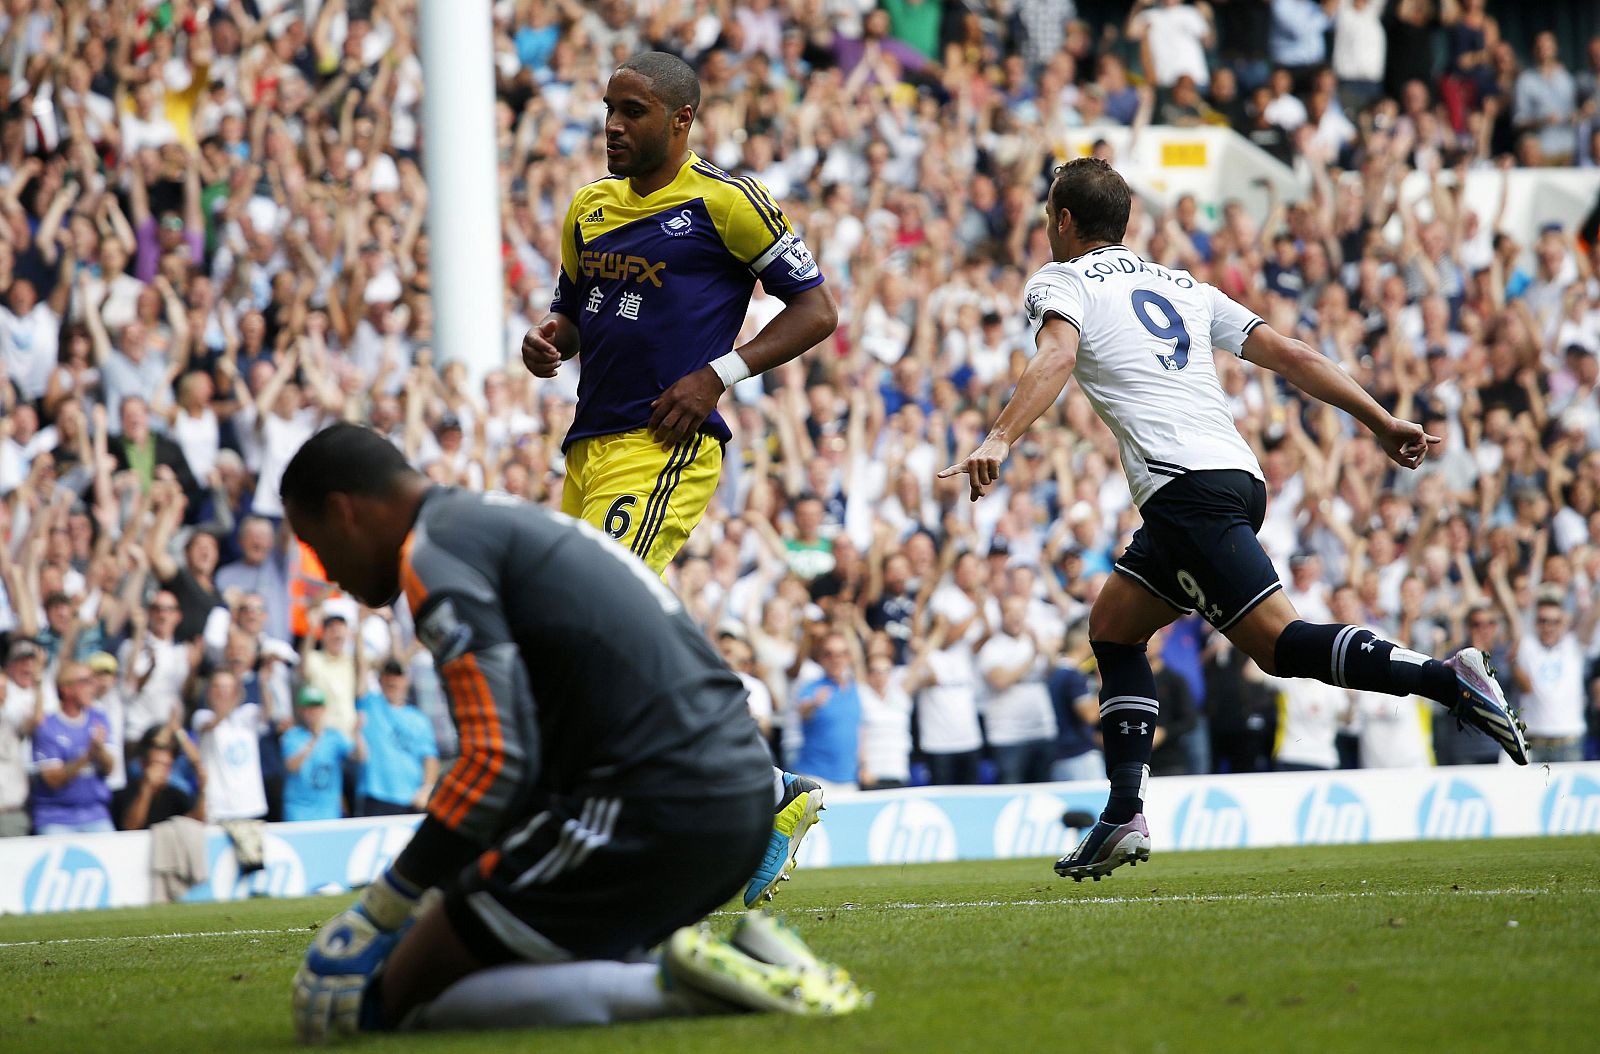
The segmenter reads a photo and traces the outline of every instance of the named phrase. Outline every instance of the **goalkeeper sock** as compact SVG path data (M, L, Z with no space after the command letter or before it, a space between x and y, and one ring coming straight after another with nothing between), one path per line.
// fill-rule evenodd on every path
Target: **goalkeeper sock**
M1143 644L1131 645L1091 641L1101 681L1100 700L1100 719L1106 768L1110 782L1110 797L1100 819L1115 824L1127 822L1142 811L1144 792L1159 706L1156 697L1154 677Z
M1298 620L1285 627L1274 646L1276 671L1279 676L1313 678L1338 687L1378 692L1398 696L1421 695L1447 706L1454 702L1457 685L1456 676L1444 663L1381 639L1365 628L1347 625L1317 625Z
M407 1019L407 1027L446 1030L472 1030L606 1024L689 1013L690 1009L677 995L664 991L658 981L659 967L655 962L628 963L602 960L543 964L516 963L482 970L463 978Z

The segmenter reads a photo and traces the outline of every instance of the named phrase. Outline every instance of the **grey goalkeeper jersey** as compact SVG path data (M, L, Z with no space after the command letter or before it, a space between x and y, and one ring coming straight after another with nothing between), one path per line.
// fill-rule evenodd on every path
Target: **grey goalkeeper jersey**
M748 793L771 783L770 757L749 714L744 686L685 613L675 594L631 554L588 524L508 496L436 487L428 491L402 554L401 581L421 643L433 654L461 740L461 756L440 781L429 803L429 815L476 842L491 841L540 794L697 797Z

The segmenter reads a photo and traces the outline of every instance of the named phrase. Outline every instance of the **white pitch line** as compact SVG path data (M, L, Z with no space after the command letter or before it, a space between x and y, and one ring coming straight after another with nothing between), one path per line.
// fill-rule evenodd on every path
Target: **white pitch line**
M1072 907L1099 905L1116 906L1155 903L1214 903L1267 900L1330 900L1461 895L1487 897L1547 894L1552 890L1510 888L1506 889L1433 891L1371 891L1297 892L1181 895L1112 896L1085 897L1078 900L1056 899L990 900L918 903L914 902L859 905L851 904L843 906L847 911L877 908L890 910L986 909L990 908L1059 906ZM836 909L819 908L803 910L827 911Z
M1314 892L1308 891L1219 894L1122 896L1091 896L1075 899L980 900L944 902L889 902L873 904L847 903L830 907L790 908L774 909L799 914L834 911L886 910L911 911L1059 906L1066 908L1097 906L1119 906L1158 903L1214 903L1271 900L1322 900L1373 899L1391 897L1464 896L1493 897L1550 894L1557 890L1537 888L1507 888L1503 889L1434 891L1346 891ZM720 912L715 914L733 916L743 912ZM1571 890L1580 893L1591 892L1587 890Z
M795 915L844 911L849 912L869 910L908 911L1046 907L1079 908L1098 906L1121 906L1157 903L1217 903L1250 901L1341 900L1450 896L1492 897L1545 895L1556 892L1587 894L1596 891L1583 889L1506 888L1502 889L1431 891L1376 891L1354 890L1322 892L1303 891L1224 894L1121 896L1095 896L1076 899L1048 899L894 902L867 904L847 903L829 906L783 907L777 909ZM274 935L311 934L305 927L278 929L249 929L43 939L0 943L0 949L40 946ZM736 916L743 912L716 912L716 916Z
M301 927L285 929L245 929L222 931L173 932L168 933L60 938L0 943L0 949L33 946L109 943L124 941L153 941L183 939L291 934L296 932L310 934L311 930Z

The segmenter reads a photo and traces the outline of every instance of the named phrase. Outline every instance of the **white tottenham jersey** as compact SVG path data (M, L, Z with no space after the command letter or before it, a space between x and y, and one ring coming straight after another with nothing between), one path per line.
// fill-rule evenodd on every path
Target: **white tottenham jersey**
M1097 249L1067 262L1046 264L1029 280L1024 299L1035 336L1049 315L1058 315L1080 330L1080 343L1074 375L1096 412L1118 438L1123 466L1136 505L1142 506L1162 485L1192 470L1239 469L1265 479L1253 452L1236 430L1230 407L1214 367L1213 348L1220 347L1238 354L1248 334L1263 321L1212 286L1195 280L1188 272L1148 263L1120 244Z

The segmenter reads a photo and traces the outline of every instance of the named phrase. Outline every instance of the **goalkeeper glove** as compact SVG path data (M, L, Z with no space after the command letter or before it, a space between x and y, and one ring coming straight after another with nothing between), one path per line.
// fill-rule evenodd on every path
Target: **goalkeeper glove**
M355 904L326 923L310 946L304 963L294 978L292 1008L296 1035L302 1043L322 1043L333 1035L348 1035L381 1027L381 1008L375 999L367 999L373 978L407 929L420 892L391 870L367 887Z

